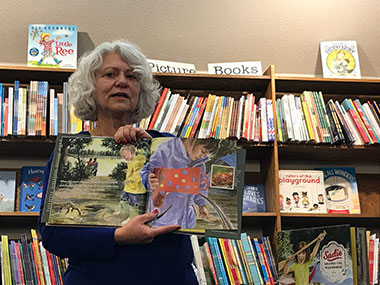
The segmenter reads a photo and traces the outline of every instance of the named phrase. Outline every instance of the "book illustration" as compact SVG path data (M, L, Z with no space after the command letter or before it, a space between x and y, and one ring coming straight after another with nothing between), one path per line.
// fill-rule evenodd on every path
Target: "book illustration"
M277 233L279 269L279 284L353 284L352 260L351 253L350 226L348 225L307 228L289 230L285 230Z
M44 167L36 166L24 166L21 170L20 196L19 207L20 212L39 212L41 203L43 187L44 171L45 171Z
M281 212L296 213L326 213L326 197L324 189L323 172L319 170L280 170L279 172L280 204L280 208Z
M326 195L326 201L328 213L333 213L360 214L360 207L358 189L356 178L355 168L347 167L333 167L329 168L317 168L323 171L324 177L324 183Z
M265 196L264 185L262 184L247 184L244 186L243 203L243 212L266 212L266 207Z
M324 78L361 78L358 51L356 41L331 41L327 42L321 42L320 45L323 74Z
M67 68L75 69L77 65L77 26L73 25L54 25L32 24L29 25L28 40L28 56L27 65L34 67Z
M233 167L228 166L212 165L211 178L210 185L211 187L215 187L227 189L232 190L234 189L235 168Z
M224 140L167 137L150 140L142 139L133 144L116 144L113 138L66 135L60 135L57 140L53 163L54 167L50 176L43 221L53 225L94 226L120 226L134 216L158 209L158 216L150 223L153 227L163 225L178 224L182 227L181 231L204 234L208 230L240 230L240 218L242 195L242 163L237 164L240 151L236 145L236 141ZM221 169L233 174L227 177L235 183L229 187L224 186L232 184L220 182L218 186L210 183L208 178L217 172L224 174ZM93 165L94 159L97 163L96 172Z
M0 171L0 212L12 212L15 210L15 206L16 178L16 172L14 171Z

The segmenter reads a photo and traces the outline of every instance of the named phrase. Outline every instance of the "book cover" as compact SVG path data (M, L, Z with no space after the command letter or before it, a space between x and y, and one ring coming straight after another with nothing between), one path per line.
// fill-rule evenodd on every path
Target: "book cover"
M36 67L61 68L76 69L77 65L77 26L73 25L43 24L30 24L28 32L28 43L27 66Z
M323 77L328 78L355 78L360 79L361 77L358 52L357 45L356 41L351 40L349 41L332 41L320 42L320 48L321 58L323 73Z
M20 198L19 205L19 212L39 212L40 208L43 188L43 182L45 170L45 167L39 166L25 166L21 168Z
M277 233L278 251L279 284L353 284L352 260L351 253L350 225L338 225L334 226L330 226L284 230Z
M360 214L360 207L358 189L355 168L351 167L330 167L326 168L317 168L323 171L324 179L324 183L326 198L326 204L328 213L337 213L356 214Z
M250 212L266 212L266 205L265 196L264 185L262 184L247 184L244 186L243 205L243 212L249 213Z
M119 226L133 216L157 209L159 213L157 218L151 223L152 227L179 223L182 232L187 233L234 237L240 234L244 173L245 151L240 149L233 140L223 140L167 137L149 140L142 139L133 144L117 144L112 137L92 137L80 135L70 135L60 134L57 138L52 167L48 187L42 221L52 225L93 226ZM148 181L153 173L158 182Z
M324 189L323 172L320 170L279 170L279 179L280 201L280 211L286 213L327 213L326 202L326 197Z
M16 183L16 172L14 171L0 171L0 212L11 212L15 211L15 203Z

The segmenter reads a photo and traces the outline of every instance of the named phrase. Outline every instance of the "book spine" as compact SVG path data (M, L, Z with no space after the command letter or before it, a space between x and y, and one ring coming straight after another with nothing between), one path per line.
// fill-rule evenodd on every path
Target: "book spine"
M191 130L189 137L191 137L191 138L195 137L196 131L198 130L198 126L201 121L203 114L204 116L204 111L206 107L208 100L208 98L204 98L204 100L202 104L195 120L194 125Z
M28 244L26 234L22 234L21 237L21 243L22 247L23 257L25 268L25 280L27 285L33 284L33 280L32 267L31 261L28 249Z
M246 234L247 233L242 233L241 238L241 242L245 253L252 277L254 284L262 284L262 278L259 270L258 269L257 261L253 251L252 252L252 247L249 238Z
M227 278L225 274L225 270L223 264L217 244L215 245L214 238L210 237L207 237L206 239L208 243L213 260L216 272L216 275L218 279L219 284L228 284ZM219 256L218 254L219 251Z
M164 88L162 92L159 100L156 107L154 112L152 116L152 118L148 127L149 130L152 130L155 123L157 119L158 115L161 110L162 105L164 101L169 90L168 88Z
M197 269L199 280L199 284L202 285L206 285L206 278L203 264L200 251L199 243L198 239L196 235L191 235L190 238L194 255L194 259L195 265Z
M256 249L257 256L259 260L261 268L261 271L263 275L265 282L270 282L269 276L266 268L264 258L261 251L257 238L253 238L253 242L252 245L254 248L255 251Z
M350 126L349 125L349 124L343 115L340 105L337 100L336 102L333 102L333 106L337 115L339 121L342 128L343 134L344 135L346 144L351 144L355 142L355 138L352 131Z
M356 128L356 129L360 135L361 139L364 144L366 144L370 143L370 142L369 138L365 132L357 115L350 103L348 99L347 98L342 102L342 106L345 110L350 116Z
M37 266L37 270L39 270L36 272L39 280L39 284L44 285L45 285L45 281L44 276L42 261L40 252L38 239L36 231L37 230L31 229L31 233L32 239L33 249L35 257L35 261Z
M209 94L208 97L207 104L205 109L203 118L201 124L200 130L199 133L198 138L206 138L206 135L208 127L210 123L212 108L215 101L215 95Z
M211 251L210 250L209 243L207 242L206 241L203 245L203 250L204 254L206 257L208 261L209 267L211 271L211 273L214 279L214 281L216 285L220 284L219 278L218 278L216 270L216 266L214 263Z
M374 133L371 125L367 118L362 109L362 106L359 100L357 99L355 100L352 101L352 102L356 109L362 122L370 138L372 143L377 142L379 142L378 139Z

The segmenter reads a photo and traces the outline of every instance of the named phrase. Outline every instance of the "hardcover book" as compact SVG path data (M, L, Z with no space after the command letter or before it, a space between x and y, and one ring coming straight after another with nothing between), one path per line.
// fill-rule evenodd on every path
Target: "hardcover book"
M0 212L13 212L15 209L15 202L16 182L16 172L14 171L0 171Z
M357 45L356 41L330 41L326 42L320 42L321 62L322 60L323 77L328 78L355 78L360 79L361 77L358 52Z
M21 168L20 198L19 205L19 212L39 212L40 208L43 188L43 181L44 177L45 167L35 166L25 166Z
M318 168L318 170L322 170L324 175L324 184L326 196L326 204L328 213L337 213L356 214L360 214L360 207L358 189L356 177L355 168L349 167L333 167L331 168Z
M265 196L264 185L262 184L247 184L244 186L243 205L243 212L266 212L266 205Z
M280 211L286 213L327 213L326 202L326 197L324 189L323 172L319 170L279 170L279 179L280 201Z
M181 225L181 232L203 235L214 235L226 237L235 237L240 234L244 175L245 151L239 148L234 140L222 140L168 137L149 140L140 138L136 143L124 145L118 144L110 137L93 137L81 135L70 135L60 134L57 138L42 220L49 225L92 226L120 226L135 215L158 210L158 216L151 223L152 227L174 224Z
M278 257L279 263L278 267L280 276L278 284L353 284L353 272L351 250L350 229L350 225L338 225L330 226L285 230L277 233L278 249Z
M27 66L37 67L60 68L76 69L77 65L77 26L73 25L59 25L51 24L53 25L41 24L30 24L28 34L28 43Z

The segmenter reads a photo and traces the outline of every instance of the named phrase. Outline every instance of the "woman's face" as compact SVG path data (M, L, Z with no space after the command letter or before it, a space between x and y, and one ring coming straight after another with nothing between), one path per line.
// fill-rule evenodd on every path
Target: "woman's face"
M95 74L95 99L98 117L103 115L104 113L105 117L117 115L121 117L132 114L138 104L140 91L140 86L137 78L129 64L125 62L119 54L112 52L104 56L102 64Z

